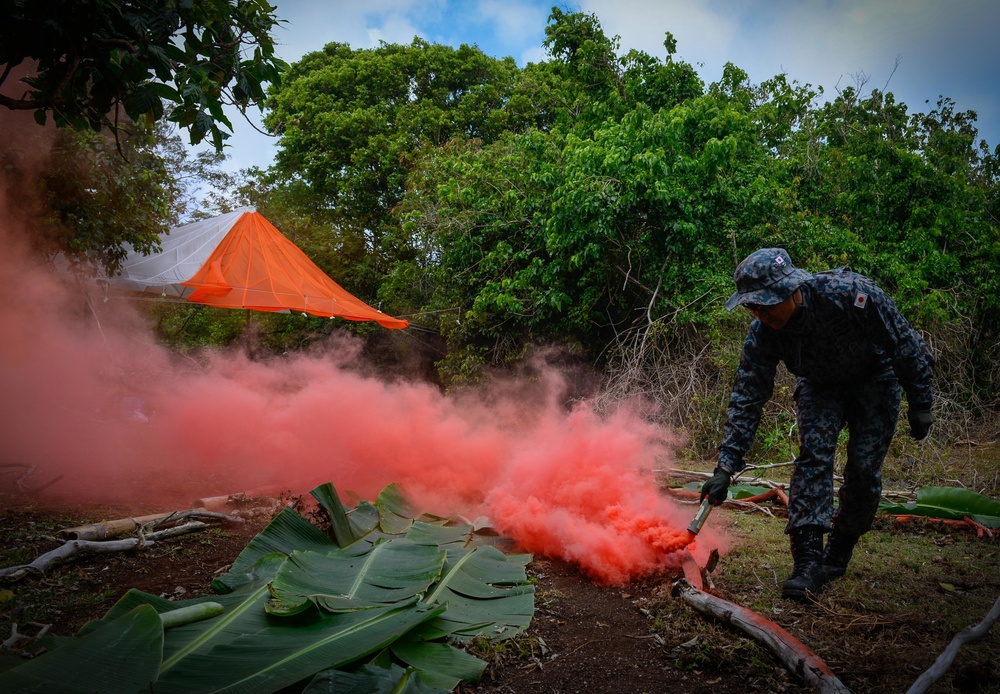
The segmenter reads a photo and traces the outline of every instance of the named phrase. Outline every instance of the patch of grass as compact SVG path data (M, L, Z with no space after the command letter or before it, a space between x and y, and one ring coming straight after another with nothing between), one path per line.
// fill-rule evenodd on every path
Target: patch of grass
M1000 538L988 538L930 523L902 524L880 514L873 530L860 540L846 576L830 584L814 603L805 605L781 599L780 586L793 569L788 539L784 533L785 519L724 508L715 510L708 523L723 531L732 544L711 576L713 594L763 615L796 636L828 664L851 691L887 694L904 691L929 667L958 632L983 620L1000 593ZM794 678L783 685L769 669L784 669L771 652L740 631L705 618L678 599L663 598L652 627L664 637L676 666L689 671L742 672L762 683L752 691L788 691L803 684ZM991 660L1000 649L1000 630L994 628L982 640L966 645L937 691L975 691L988 694L1000 694L1000 675ZM975 681L974 689L961 689L959 682Z

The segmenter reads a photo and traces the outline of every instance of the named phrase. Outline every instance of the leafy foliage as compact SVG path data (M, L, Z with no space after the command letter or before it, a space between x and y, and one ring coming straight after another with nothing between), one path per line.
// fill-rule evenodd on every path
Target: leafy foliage
M290 69L281 88L274 91L268 105L272 109L265 122L280 136L276 168L293 194L299 180L309 185L309 199L297 210L326 225L348 264L365 274L352 287L362 296L374 296L378 279L386 270L384 237L393 224L390 212L402 197L407 170L420 155L458 135L490 142L506 130L525 127L518 103L510 99L517 68L512 58L499 60L485 56L478 48L464 45L456 49L415 39L410 46L383 43L378 48L353 50L345 44L330 43L321 51L308 54Z
M720 296L728 289L727 268L734 264L733 231L774 213L773 188L767 183L774 163L756 143L757 128L743 103L723 93L694 96L691 72L671 61L658 72L650 58L628 58L659 79L647 82L643 92L672 107L655 109L644 103L626 104L623 90L617 112L588 133L577 118L571 128L515 134L485 147L452 143L420 162L401 208L404 234L414 240L414 251L427 248L426 263L436 275L430 309L461 307L461 321L443 313L440 327L457 343L493 344L496 362L517 356L525 340L579 341L589 354L600 354L616 336L664 319L703 322L716 317L720 308L705 299ZM556 53L577 59L583 49L571 50L572 46L594 43L589 31L575 43L557 31ZM595 82L593 57L586 59L586 69L552 68L558 74L586 74L586 85ZM581 88L574 102L578 104L591 91ZM607 89L619 84L617 78L607 77ZM604 38L608 52L614 43Z
M10 109L34 111L37 122L45 123L50 112L57 126L118 130L120 106L133 121L144 121L149 125L165 115L163 100L174 104L168 119L189 131L192 144L209 137L218 151L228 136L219 126L232 127L222 108L224 104L234 104L242 109L264 100L263 83L278 84L284 64L274 54L274 43L269 33L277 23L272 6L262 0L250 2L219 0L149 4L127 0L106 0L38 2L17 0L0 28L0 65L7 67L0 78L1 104ZM12 69L27 61L37 63L35 74L19 81L29 88L23 94L15 83L6 84Z
M157 151L153 134L140 128L122 138L117 149L107 135L86 131L59 130L40 175L9 178L19 187L29 210L32 201L39 200L38 216L42 219L31 239L41 254L50 258L63 251L74 262L114 272L132 247L146 253L158 248L158 233L165 231L173 217L173 203L179 192ZM19 162L11 150L5 150L0 157L9 157L15 171Z
M102 619L84 626L79 636L47 654L0 675L0 685L20 691L77 691L76 677L94 654L110 650L115 668L102 668L101 681L87 681L87 686L119 691L146 691L152 686L159 692L212 691L324 691L331 686L351 687L353 691L375 691L389 682L401 692L451 691L463 680L477 680L486 664L447 642L466 643L475 637L508 638L528 627L533 611L533 590L524 576L529 556L506 556L489 545L474 546L472 527L450 526L440 519L416 518L399 489L390 484L374 503L363 502L353 511L343 507L332 485L324 485L312 492L331 519L330 536L286 507L246 548L227 573L213 583L223 595L174 602L132 589ZM169 627L159 616L209 602L223 606L202 620Z

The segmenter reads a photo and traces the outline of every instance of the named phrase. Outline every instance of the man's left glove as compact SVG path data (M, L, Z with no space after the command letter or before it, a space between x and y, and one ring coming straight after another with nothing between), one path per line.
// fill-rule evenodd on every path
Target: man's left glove
M926 404L911 406L907 413L907 418L910 426L912 438L916 440L923 440L928 434L930 428L934 421L934 417L931 410L931 405Z
M728 488L731 481L731 476L727 471L720 467L716 467L713 476L702 485L700 500L708 499L711 506L719 506L726 500L728 493Z

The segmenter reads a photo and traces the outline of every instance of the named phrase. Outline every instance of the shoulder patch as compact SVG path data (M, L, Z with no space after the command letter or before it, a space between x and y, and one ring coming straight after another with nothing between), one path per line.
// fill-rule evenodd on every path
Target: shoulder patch
M854 306L860 308L864 308L868 302L869 298L867 294L859 290L855 295Z

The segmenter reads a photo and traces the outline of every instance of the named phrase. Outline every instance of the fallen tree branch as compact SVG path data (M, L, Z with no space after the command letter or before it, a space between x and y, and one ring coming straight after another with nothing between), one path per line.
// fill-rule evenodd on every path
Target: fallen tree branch
M14 463L0 463L0 468L7 469L21 468L25 471L15 480L15 484L18 490L30 493L33 493L41 491L61 480L65 474L61 474L37 487L30 487L24 482L35 472L36 467L30 464Z
M687 470L672 468L656 468L653 472L668 477L691 481L706 480L712 477L713 473ZM788 483L762 479L757 479L747 480L746 470L733 477L732 484L744 484L767 487L773 489L784 489L788 487Z
M708 480L714 473L672 468L654 468L652 472L666 477L689 481ZM767 487L770 489L787 490L789 483L763 479L747 479L751 466L749 466L732 480L733 484L742 484ZM882 497L887 500L914 501L916 497L916 491L883 490ZM834 479L842 482L843 477L835 474ZM836 494L839 490L839 486L835 485L833 490ZM773 467L786 464L782 463L771 466L758 466L762 467Z
M999 597L985 618L977 625L964 629L956 635L930 668L921 675L908 690L906 694L923 694L949 669L956 657L960 648L965 644L983 637L1000 618L1000 599Z
M282 487L275 485L269 485L231 494L198 498L191 503L193 509L219 509L231 506L245 506L249 504L257 504L261 501L265 500L269 502L279 502L282 495Z
M9 638L0 643L0 652L15 653L15 648L19 642L26 641L30 643L41 639L50 629L52 625L40 624L33 622L29 622L27 626L35 627L38 631L34 636L19 632L17 623L11 623L11 634Z
M72 540L101 540L131 533L141 528L147 530L171 526L190 519L205 521L209 520L234 523L244 523L243 519L217 512L203 509L191 509L192 510L166 512L139 517L113 520L58 530L57 534L61 539Z
M190 523L146 534L142 537L106 541L72 540L40 556L29 564L0 569L0 577L18 581L30 572L43 575L52 567L82 556L126 551L153 545L155 541L208 528L209 524L198 521L191 521Z
M765 645L781 660L788 670L802 678L820 694L849 694L849 690L834 674L827 664L805 645L780 626L753 611L696 589L685 580L679 579L673 586L673 595L682 599L700 613L736 627Z
M985 537L989 539L993 539L993 530L969 517L960 520L910 514L889 514L889 517L899 523L932 524L940 525L973 532L980 538Z

